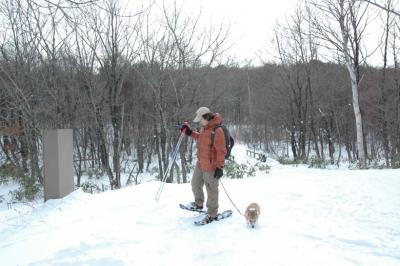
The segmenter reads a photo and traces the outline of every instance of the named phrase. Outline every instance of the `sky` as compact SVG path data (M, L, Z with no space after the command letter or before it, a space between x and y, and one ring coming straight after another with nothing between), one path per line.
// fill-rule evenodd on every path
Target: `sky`
M245 1L239 0L203 0L204 11L214 17L222 17L227 21L231 21L231 39L234 45L229 53L240 61L249 60L258 61L257 54L261 51L267 50L272 46L271 43L273 36L273 29L277 21L283 19L293 11L296 7L298 0L283 0L277 1L255 0L249 0Z
M275 44L273 43L274 33L274 28L277 24L286 25L291 16L302 0L275 0L271 1L263 0L162 0L142 0L153 2L156 9L162 10L163 6L172 6L176 2L177 8L181 10L183 14L197 17L201 11L200 23L206 27L210 25L217 27L222 23L230 29L228 44L231 46L224 55L243 66L249 63L252 65L258 65L268 61L277 61ZM375 51L373 55L368 57L368 63L374 65L381 65L382 59L382 53L379 47L379 42L382 36L382 26L381 21L377 15L377 8L371 7L370 23L364 37L366 41L365 48L369 51ZM389 64L392 64L392 59L389 57ZM328 60L332 60L330 54ZM323 55L319 58L324 60Z
M302 0L191 0L119 0L122 5L134 10L138 11L140 7L146 7L151 6L155 8L148 9L157 16L162 16L162 12L163 6L172 7L175 2L185 16L189 14L194 18L201 12L201 26L206 27L211 25L217 28L222 22L227 28L229 25L229 38L227 43L230 48L225 55L241 65L246 65L249 61L253 65L259 65L267 61L276 61L276 46L273 42L274 34L274 28L278 22L284 26L299 5ZM365 35L367 40L368 51L376 51L374 55L369 58L369 63L375 65L381 65L382 59L382 52L377 48L379 44L379 40L382 36L382 25L380 19L372 16L375 20L373 26L369 28ZM371 7L371 12L376 13L377 8ZM389 65L393 64L392 58L389 58ZM400 3L400 0L395 0L395 3ZM154 23L158 28L160 24Z
M273 28L277 21L283 19L293 11L296 7L298 0L282 0L278 1L256 0L182 0L177 2L179 7L195 16L201 10L201 16L209 23L216 25L223 23L230 26L230 36L229 43L233 45L228 52L228 56L243 64L251 60L254 65L260 63L258 54L262 51L265 56L265 50L269 50L272 45L271 43L273 36ZM166 5L173 4L175 0L164 0ZM156 5L162 7L163 1L156 1Z

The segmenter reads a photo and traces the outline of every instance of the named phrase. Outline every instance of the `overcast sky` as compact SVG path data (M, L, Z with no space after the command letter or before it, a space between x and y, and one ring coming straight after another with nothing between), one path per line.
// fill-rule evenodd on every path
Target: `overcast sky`
M295 9L298 0L228 0L177 0L178 6L189 12L196 14L201 10L203 19L206 18L206 21L214 23L217 27L223 21L226 25L230 24L230 42L234 45L229 51L229 56L233 57L243 64L244 61L253 59L253 63L258 63L257 55L258 51L268 49L268 46L271 46L271 42L273 35L273 27L278 19L283 19ZM172 4L175 0L163 0L167 4ZM155 4L161 7L163 1L157 1Z
M240 61L252 59L256 59L256 54L260 49L264 50L271 46L271 41L273 37L273 28L278 19L283 19L295 9L298 0L245 0L203 0L203 8L206 13L210 13L214 17L222 17L231 22L231 39L235 44L230 52L230 54L236 57Z
M230 42L234 46L228 51L228 55L233 58L242 65L251 59L253 64L258 65L261 63L258 56L261 52L264 61L270 61L273 57L275 46L272 42L273 38L273 29L277 22L285 24L287 18L291 16L298 5L299 0L156 0L155 4L161 11L163 4L172 6L175 1L177 2L177 7L182 9L183 13L197 15L201 9L203 23L213 24L216 28L223 21L226 25L230 24ZM369 51L376 50L377 44L382 35L382 27L380 22L375 21L369 27L364 37L367 42ZM376 65L383 61L379 48L371 58L370 56L369 63ZM376 8L371 8L370 12L376 12Z

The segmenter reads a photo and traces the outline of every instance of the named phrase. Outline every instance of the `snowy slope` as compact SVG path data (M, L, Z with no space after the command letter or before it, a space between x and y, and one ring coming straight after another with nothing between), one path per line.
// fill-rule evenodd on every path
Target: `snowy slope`
M247 227L243 218L235 210L221 188L220 193L220 209L234 209L234 215L228 219L202 227L194 227L192 222L202 217L178 208L178 203L185 203L192 200L190 184L167 184L158 203L153 200L160 183L153 182L99 194L87 194L79 190L63 199L49 201L34 208L22 208L0 212L0 265L7 265L400 265L400 170L368 170L364 171L308 169L304 166L293 167L280 165L270 161L273 166L270 174L260 174L254 178L235 180L223 179L223 183L238 207L243 211L248 204L256 200L261 206L261 214L258 227L252 230Z

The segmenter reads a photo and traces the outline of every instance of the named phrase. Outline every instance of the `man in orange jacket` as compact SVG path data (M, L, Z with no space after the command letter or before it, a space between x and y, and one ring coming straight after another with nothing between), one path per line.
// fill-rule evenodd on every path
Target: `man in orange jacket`
M196 112L196 116L193 122L200 123L201 127L199 132L193 131L187 124L183 125L181 129L186 135L191 137L197 141L197 161L191 183L195 201L190 204L192 209L203 209L204 197L203 186L206 185L207 195L208 195L206 205L208 212L202 223L208 223L213 221L216 217L218 213L219 178L223 176L223 170L226 151L226 146L224 130L220 127L215 128L214 142L212 144L212 139L213 129L222 122L221 116L217 113L212 113L208 107L201 107Z

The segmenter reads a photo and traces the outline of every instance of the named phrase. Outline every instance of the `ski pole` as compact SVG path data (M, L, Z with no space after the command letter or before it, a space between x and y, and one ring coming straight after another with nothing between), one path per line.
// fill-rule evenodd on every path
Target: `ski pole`
M172 160L170 164L168 166L165 172L161 183L156 195L155 199L158 203L159 200L165 184L166 179L169 173L171 167L174 163L176 159L179 149L180 146L185 134L185 131L182 131L175 148L172 156Z
M179 138L178 142L174 150L171 161L164 173L164 175L162 179L162 181L155 197L156 201L159 201L160 197L162 192L171 167L175 161L177 156L180 145L183 139L184 133L183 131Z

